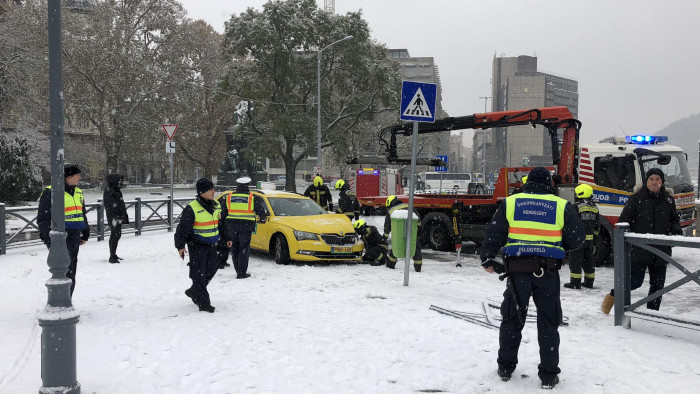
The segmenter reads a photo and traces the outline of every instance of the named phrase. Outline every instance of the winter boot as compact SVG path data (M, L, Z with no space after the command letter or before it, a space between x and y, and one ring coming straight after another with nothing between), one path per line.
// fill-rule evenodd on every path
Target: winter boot
M574 277L570 278L570 282L563 285L565 288L574 289L581 289L581 279L579 278L572 278Z
M614 305L614 296L610 294L606 294L606 295L602 304L601 307L602 312L607 315L609 314Z
M211 313L214 313L216 308L210 305L201 305L203 306L199 306L199 311L203 311Z
M390 262L390 261L386 263L386 267L391 269L395 269L395 267L396 263L394 262Z
M421 272L422 264L414 263L414 268L416 272Z
M502 381L506 382L510 380L512 375L512 371L509 371L500 367L499 367L497 372Z
M555 375L554 377L550 379L546 379L542 380L541 388L544 389L553 389L559 382L559 377Z
M193 289L188 289L184 291L185 295L189 297L195 305L197 304L195 298L194 299L194 294L192 290Z
M115 255L111 255L109 259L109 263L113 264L117 264L120 263L120 262L117 256Z
M594 278L585 277L583 282L582 286L586 288L591 289L593 288Z

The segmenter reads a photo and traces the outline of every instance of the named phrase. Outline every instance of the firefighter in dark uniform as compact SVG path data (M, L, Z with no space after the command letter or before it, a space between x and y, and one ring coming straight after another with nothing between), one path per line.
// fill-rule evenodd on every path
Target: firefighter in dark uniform
M542 383L542 388L551 389L559 382L559 338L558 327L562 319L560 296L560 281L558 273L566 251L582 247L585 237L584 226L572 204L554 195L550 171L542 167L537 167L530 172L522 193L509 196L498 208L487 228L486 238L481 246L482 265L487 272L507 273L508 284L501 307L502 322L500 327L498 360L498 375L505 381L509 380L518 362L517 356L531 293L537 308L537 323L540 360L538 375ZM494 259L502 246L505 259L505 267Z
M234 265L237 275L237 279L245 279L252 275L247 272L250 252L250 245L252 234L256 228L256 211L259 211L254 203L254 198L249 188L251 178L247 177L241 177L236 180L237 184L235 191L227 196L226 201L226 210L225 217L228 234L232 242L231 251Z
M569 261L570 269L570 282L564 284L564 287L572 289L581 289L581 286L592 289L595 277L595 268L593 250L593 244L594 236L598 235L599 219L599 209L592 199L593 191L592 187L587 184L581 184L575 188L576 202L576 206L579 216L584 224L586 233L584 247L571 252ZM582 285L582 267L584 280Z
M64 201L66 244L70 260L66 277L71 279L70 295L72 296L75 287L79 247L88 241L90 234L90 229L87 220L83 192L77 185L81 178L81 171L77 165L64 165ZM43 191L39 202L37 220L41 240L50 248L51 240L50 236L51 226L51 186L47 186Z
M313 185L309 185L305 191L303 195L312 199L326 211L333 211L333 206L332 197L330 191L327 186L323 184L323 180L320 176L316 176L313 180Z
M346 183L343 179L336 181L334 188L340 192L339 196L337 213L345 214L352 222L353 218L357 221L360 215L360 205L355 194Z
M202 311L213 313L216 309L211 304L210 296L207 290L207 286L215 275L218 268L217 253L217 242L225 242L230 245L225 233L220 233L218 224L221 219L221 207L214 197L214 184L209 179L201 178L196 183L197 197L184 208L174 236L175 245L182 260L186 254L185 245L189 251L189 276L192 281L192 286L184 292Z
M386 199L386 207L388 211L385 217L384 230L384 238L388 239L391 229L391 214L399 210L407 210L409 205L404 203L393 194ZM414 264L414 268L416 272L421 272L422 266L422 254L419 240L420 238L420 216L414 209L414 213L418 218L418 235L417 239L412 239L411 242L416 244L416 248L413 256ZM389 268L394 269L398 259L394 256L393 251L389 251L388 261L385 265Z
M380 266L386 264L388 256L388 244L385 238L380 234L375 226L367 225L365 221L360 219L353 224L356 232L361 238L364 244L365 251L362 259L364 263L368 263L373 266Z

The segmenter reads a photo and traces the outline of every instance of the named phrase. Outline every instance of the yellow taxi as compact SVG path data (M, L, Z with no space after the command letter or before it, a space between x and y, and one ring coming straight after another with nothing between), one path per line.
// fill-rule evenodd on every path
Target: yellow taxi
M256 230L251 237L251 249L268 252L278 264L288 264L293 261L304 262L331 261L360 261L364 246L362 242L358 241L352 224L346 215L329 213L309 198L298 194L283 191L251 189L256 209L263 207L267 217L256 223ZM220 201L233 191L227 191L216 197Z

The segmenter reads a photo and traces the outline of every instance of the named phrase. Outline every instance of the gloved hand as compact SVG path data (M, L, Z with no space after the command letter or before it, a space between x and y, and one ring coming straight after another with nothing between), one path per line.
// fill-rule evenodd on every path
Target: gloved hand
M328 205L329 211L333 211L333 204L331 201Z
M485 261L481 264L483 268L487 269L489 268L493 268L494 272L498 274L506 273L505 272L505 268L503 264L491 258Z
M354 217L355 221L359 220L360 216L360 214L356 212L355 214L354 212Z

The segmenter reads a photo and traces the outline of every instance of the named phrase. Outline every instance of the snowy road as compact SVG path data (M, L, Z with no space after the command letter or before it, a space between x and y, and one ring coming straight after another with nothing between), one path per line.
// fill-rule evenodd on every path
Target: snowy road
M431 304L464 312L483 313L483 300L500 300L505 285L496 276L485 273L472 255L463 261L463 268L457 268L449 255L427 251L422 273L410 272L410 286L403 287L403 263L395 270L364 265L280 266L264 254L253 254L250 267L251 278L237 281L232 268L220 271L209 286L216 314L201 313L182 292L190 285L186 266L177 256L171 233L157 231L140 236L124 235L118 252L125 259L121 265L108 265L108 243L91 241L81 249L74 303L81 316L77 327L78 379L85 393L398 393L420 392L489 393L540 392L537 374L538 350L535 324L526 325L515 379L503 384L495 374L499 332L428 310ZM632 330L613 327L613 317L602 315L598 308L605 292L612 286L612 269L599 269L595 290L562 290L563 309L571 325L561 328L561 381L556 391L570 393L694 393L700 384L700 332L632 320ZM35 314L46 304L47 250L38 246L13 250L1 257L3 297L0 301L0 393L36 392L40 386L40 334ZM661 310L700 320L700 291L692 281L664 297ZM692 272L700 268L700 249L675 249L674 253ZM681 276L677 270L669 267L668 283ZM649 288L645 286L632 294L639 300ZM381 226L382 217L373 217L369 220ZM560 272L563 281L568 275L567 267Z

